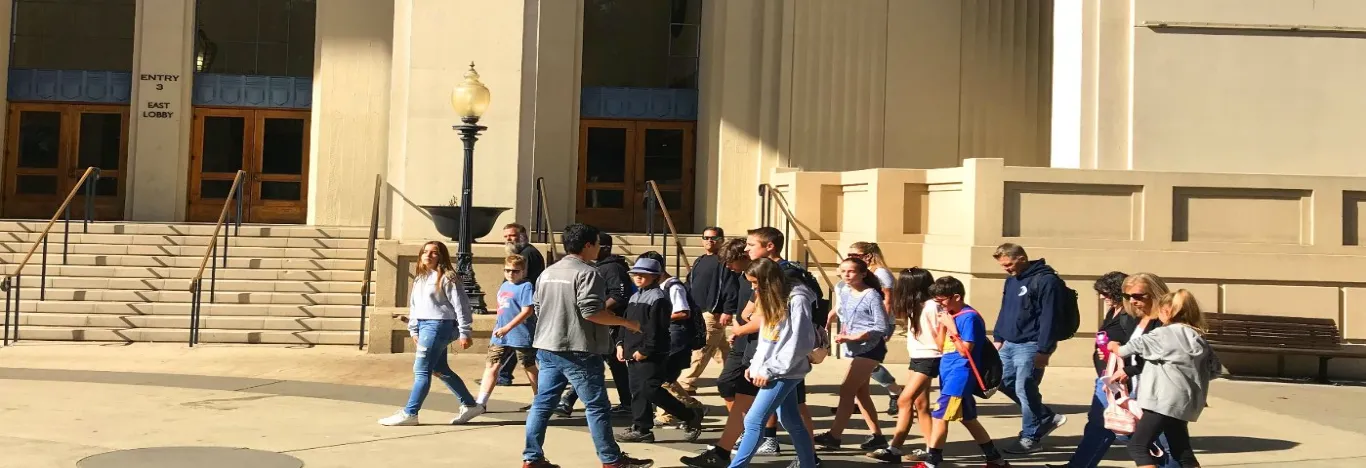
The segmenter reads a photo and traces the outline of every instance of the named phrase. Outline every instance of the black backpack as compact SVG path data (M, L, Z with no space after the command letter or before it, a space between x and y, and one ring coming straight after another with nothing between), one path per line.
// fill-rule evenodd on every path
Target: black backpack
M1053 311L1054 315L1052 326L1052 336L1055 341L1063 341L1071 338L1079 331L1080 321L1079 294L1074 290L1067 286L1065 281L1056 275L1052 275L1061 283L1062 290L1060 301L1056 304L1057 310ZM1050 275L1042 275L1041 279Z
M831 310L831 302L823 292L819 281L799 262L786 261L779 264L785 275L790 279L797 280L810 289L816 294L817 298L812 311L812 321L819 326L824 326L827 322L828 317Z
M973 358L974 371L981 380L980 384L974 377L972 381L974 389L973 394L978 397L988 399L996 393L1001 384L1003 372L1003 365L996 347L988 339L988 343L974 344L974 349L981 348L980 356Z
M702 349L706 345L707 339L707 332L703 315L704 311L695 302L689 286L687 284L675 277L671 277L660 286L665 290L667 296L670 288L676 285L683 288L683 293L688 302L689 316L689 320L686 326L689 330L691 338L690 345L692 350Z

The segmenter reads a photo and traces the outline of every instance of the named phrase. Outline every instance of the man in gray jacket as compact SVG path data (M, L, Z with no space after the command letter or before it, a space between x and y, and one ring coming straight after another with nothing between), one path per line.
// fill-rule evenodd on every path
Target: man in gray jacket
M653 461L637 459L624 455L613 437L603 371L603 355L613 352L609 328L616 325L639 333L639 323L619 317L604 308L605 288L602 277L590 261L598 256L598 228L581 224L574 224L565 228L562 237L567 256L544 271L538 280L534 300L538 318L533 347L538 349L539 379L538 391L526 420L526 438L523 468L558 468L546 459L543 448L548 419L566 385L573 385L585 403L588 426L603 468L649 468Z

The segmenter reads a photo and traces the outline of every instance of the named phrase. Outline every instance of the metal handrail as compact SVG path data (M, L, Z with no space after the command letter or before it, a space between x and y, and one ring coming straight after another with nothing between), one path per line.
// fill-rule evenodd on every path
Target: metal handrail
M662 199L658 185L655 180L650 180L645 183L651 189L646 194L646 203L647 229L653 243L653 228L654 212L653 208L658 207L658 211L662 213L665 221L668 232L663 234L671 236L674 241L675 251L675 276L681 276L681 267L685 262L691 272L692 262L683 252L683 245L669 213L668 208ZM662 256L668 257L668 237L664 236L662 242Z
M367 253L361 291L361 307L359 327L358 349L364 349L364 343L366 332L365 325L368 307L370 300L372 273L374 269L376 244L378 235L382 181L382 175L376 174L369 233L367 248Z
M809 239L802 233L802 229L809 229L805 224L801 222L792 214L784 195L773 188L770 184L762 183L759 186L759 193L764 202L761 206L761 224L767 226L770 220L772 206L776 205L782 213L786 219L785 237L790 237L791 227L795 224L798 228L795 232L803 247L803 254L804 260L803 265L809 268L813 262L819 273L820 278L833 293L834 284L829 278L820 261L812 252ZM834 250L834 247L822 239L822 243ZM785 246L790 254L791 243Z
M546 196L546 191L544 185L544 177L538 177L535 181L535 191L536 197L533 224L535 226L534 231L538 237L538 242L548 243L548 254L544 261L546 265L552 264L558 256L556 243L553 238L553 225L548 210L548 202Z
M200 318L202 310L203 274L206 267L210 267L210 303L214 302L216 286L216 271L218 267L218 234L223 231L223 249L222 256L223 268L227 267L229 236L239 234L242 216L242 194L241 185L247 173L243 170L238 170L235 176L210 240L197 271L190 283L190 290L192 294L190 331L188 341L190 348L198 343ZM231 234L224 229L229 211L235 201L236 206L235 227ZM213 264L209 263L211 256L214 260Z
M13 341L19 341L20 323L19 325L22 275L24 269L41 244L42 250L40 277L40 301L45 300L48 243L48 234L60 216L65 219L62 261L63 265L67 264L69 248L70 220L70 204L79 189L84 189L86 193L85 204L85 212L83 216L83 232L88 233L88 227L93 215L93 201L95 193L95 184L101 175L98 167L91 166L87 168L78 181L57 209L14 272L5 276L0 282L0 287L6 294L2 346L8 346L11 340L11 298L13 306Z

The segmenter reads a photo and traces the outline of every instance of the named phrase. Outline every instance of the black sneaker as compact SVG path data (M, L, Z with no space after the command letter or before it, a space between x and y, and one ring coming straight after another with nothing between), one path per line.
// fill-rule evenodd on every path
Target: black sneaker
M827 432L814 437L814 441L817 448L827 450L836 450L840 448L841 444L841 440L832 436Z
M610 414L613 416L627 416L631 415L631 409L629 405L619 404L610 408Z
M632 428L620 433L615 434L614 438L617 442L628 443L652 443L656 441L653 432L646 431L642 431Z
M623 453L617 462L609 464L603 463L602 468L651 468L655 461L648 459L637 459L629 456Z
M889 395L890 401L887 411L888 415L893 417L898 416L899 412L899 408L898 399L899 395Z
M556 405L556 407L552 409L552 414L559 417L566 418L571 417L573 410L571 407L564 405Z
M887 463L900 463L903 459L903 454L899 449L892 447L884 447L866 454L865 456L872 459Z
M867 437L860 445L861 450L874 450L884 448L888 446L888 440L881 434L877 434Z
M707 407L701 407L694 410L694 417L688 420L683 423L683 429L686 442L694 442L700 437L702 430L702 423L708 411Z
M680 457L680 461L685 465L692 468L724 468L729 467L731 459L729 453L715 446L709 446L708 448L697 455Z

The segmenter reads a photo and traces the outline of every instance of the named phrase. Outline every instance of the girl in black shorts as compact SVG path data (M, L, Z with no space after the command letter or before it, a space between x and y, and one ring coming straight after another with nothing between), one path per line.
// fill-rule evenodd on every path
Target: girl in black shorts
M909 432L913 417L919 417L921 432L925 440L929 440L932 421L929 405L929 396L932 380L938 377L942 338L939 327L935 319L938 307L929 294L929 288L935 280L929 271L919 268L910 268L901 272L891 298L893 313L899 318L906 318L909 331L908 338L908 351L911 359L908 383L898 400L900 408L895 432L888 446L866 454L870 458L891 463L901 462L904 458L910 461L923 461L928 455L925 450L919 449L903 452L902 446Z
M874 369L880 365L887 353L885 337L889 328L879 280L869 271L866 262L857 258L848 258L840 264L839 273L844 282L837 289L837 315L830 317L839 319L839 332L834 338L835 343L844 344L844 354L852 359L839 393L840 399L830 431L815 437L816 444L823 449L837 449L841 444L840 437L853 412L856 398L865 410L861 413L872 435L860 445L866 451L886 446L887 442L878 424L878 415L869 392L869 378Z

